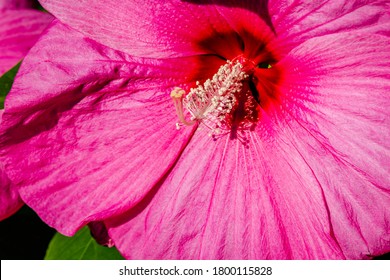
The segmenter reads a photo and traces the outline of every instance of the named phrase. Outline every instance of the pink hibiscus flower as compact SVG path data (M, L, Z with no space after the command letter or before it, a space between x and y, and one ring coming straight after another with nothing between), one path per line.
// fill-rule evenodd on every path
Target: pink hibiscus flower
M388 115L389 65L390 55L388 1L155 1L68 1L44 0L42 5L58 18L25 59L12 91L7 97L0 142L6 170L24 200L48 224L64 234L72 235L85 224L104 225L107 236L127 259L355 259L368 258L389 252L389 121Z
M29 50L38 39L39 36L52 20L52 16L47 13L32 9L34 1L22 0L0 0L0 76L2 75L14 66L26 55Z

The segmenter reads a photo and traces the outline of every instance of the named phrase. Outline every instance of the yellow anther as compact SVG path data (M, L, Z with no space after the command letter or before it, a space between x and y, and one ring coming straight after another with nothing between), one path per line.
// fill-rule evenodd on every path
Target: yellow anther
M178 87L175 87L171 92L170 94L171 98L178 99L183 99L181 98L185 95L185 91L182 89Z

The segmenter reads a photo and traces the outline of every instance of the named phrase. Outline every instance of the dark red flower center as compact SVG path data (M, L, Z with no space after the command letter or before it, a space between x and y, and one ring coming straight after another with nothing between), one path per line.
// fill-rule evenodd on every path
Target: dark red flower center
M176 88L172 91L171 96L174 101L179 119L182 124L189 125L196 123L202 123L210 129L210 135L216 137L219 135L229 133L232 138L237 138L237 133L241 131L253 130L258 122L260 121L262 112L267 109L272 100L277 100L277 95L274 88L279 77L278 71L272 66L276 61L273 54L265 48L265 44L257 44L257 51L245 49L245 45L242 43L240 51L236 51L237 55L230 60L227 59L223 56L218 56L227 62L218 68L215 74L202 83L198 81L195 87L191 88L187 93L182 89ZM178 122L177 126L179 129L180 125ZM222 45L219 41L217 45ZM186 117L186 112L190 115Z

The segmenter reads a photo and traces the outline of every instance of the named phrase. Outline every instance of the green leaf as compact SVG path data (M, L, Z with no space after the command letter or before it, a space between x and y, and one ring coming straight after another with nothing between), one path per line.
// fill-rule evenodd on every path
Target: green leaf
M58 233L54 236L49 245L45 258L47 260L122 260L124 259L116 249L117 248L110 248L99 245L91 235L88 227L84 227L79 231L72 237L67 237L62 235Z
M21 63L19 63L16 65L2 76L0 78L0 109L3 109L4 107L4 101L5 97L8 93L10 90L14 80L14 78L16 74L17 73Z

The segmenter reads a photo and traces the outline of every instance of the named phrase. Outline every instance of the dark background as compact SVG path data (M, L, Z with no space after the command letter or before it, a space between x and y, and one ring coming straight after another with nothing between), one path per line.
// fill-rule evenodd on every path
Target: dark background
M0 223L0 259L15 260L26 260L43 259L45 255L48 244L56 231L45 224L40 219L31 209L24 205L17 213Z

